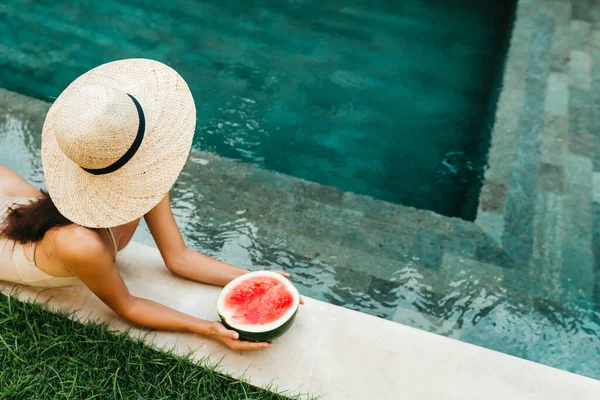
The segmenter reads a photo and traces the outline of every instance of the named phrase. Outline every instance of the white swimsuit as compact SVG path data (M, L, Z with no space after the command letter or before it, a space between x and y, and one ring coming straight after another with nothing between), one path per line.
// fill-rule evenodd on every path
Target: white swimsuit
M29 249L29 260L25 255L26 248L21 244L12 240L4 238L0 236L0 281L4 281L31 286L42 287L57 287L77 285L81 285L82 281L77 277L58 277L48 274L37 267L35 263L35 250L37 243L32 243ZM35 198L20 198L0 196L0 225L6 216L11 206L15 205L26 204L31 201L35 201ZM108 229L115 248L115 254L117 247L116 242L112 231Z

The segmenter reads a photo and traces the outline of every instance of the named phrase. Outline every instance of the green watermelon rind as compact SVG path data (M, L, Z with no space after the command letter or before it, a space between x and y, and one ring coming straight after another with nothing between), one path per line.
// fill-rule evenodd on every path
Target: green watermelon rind
M228 329L233 330L239 333L239 339L244 341L255 342L270 342L280 337L289 330L293 323L296 316L298 312L299 307L297 307L296 310L289 319L277 328L269 331L261 332L247 332L233 327L228 324L225 318L220 315L221 320L224 326Z

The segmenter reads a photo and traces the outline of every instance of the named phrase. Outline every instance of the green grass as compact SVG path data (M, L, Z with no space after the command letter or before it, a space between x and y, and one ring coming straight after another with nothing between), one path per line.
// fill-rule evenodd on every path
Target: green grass
M53 313L38 304L20 302L14 298L0 294L0 399L100 399L104 398L145 399L214 399L283 400L288 398L227 377L208 364L198 365L188 358L153 349L139 340L132 339L125 333L113 333L104 325L90 322L83 324L71 320L66 313Z

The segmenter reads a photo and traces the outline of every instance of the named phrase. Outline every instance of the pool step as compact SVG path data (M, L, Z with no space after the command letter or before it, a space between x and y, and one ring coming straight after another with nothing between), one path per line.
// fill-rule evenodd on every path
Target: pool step
M420 210L378 200L365 196L341 191L337 189L259 168L254 165L223 158L204 152L193 152L182 174L179 185L197 187L205 203L213 204L224 212L234 213L242 210L245 217L273 227L278 227L308 238L315 238L348 247L356 247L366 252L393 260L406 261L418 257L430 267L439 264L441 253L447 250L466 256L477 256L488 262L506 264L507 256L473 223L454 218L445 217L426 210Z

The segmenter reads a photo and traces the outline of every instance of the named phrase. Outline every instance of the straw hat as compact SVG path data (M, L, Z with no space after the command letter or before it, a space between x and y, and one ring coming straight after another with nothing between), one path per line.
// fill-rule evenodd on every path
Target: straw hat
M166 196L182 170L189 153L195 128L195 107L191 92L182 77L174 70L160 62L144 59L128 59L108 63L95 68L79 77L66 88L52 105L45 119L42 136L42 162L48 192L59 211L68 219L83 226L96 228L117 226L129 222L144 215Z

